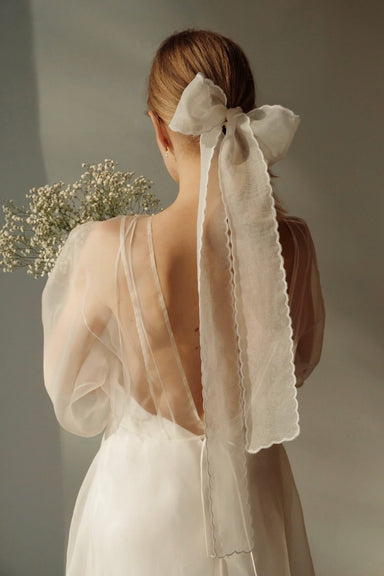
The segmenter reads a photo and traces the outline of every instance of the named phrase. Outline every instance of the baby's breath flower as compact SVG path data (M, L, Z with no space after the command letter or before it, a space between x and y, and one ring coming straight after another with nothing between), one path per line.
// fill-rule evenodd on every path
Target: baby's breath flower
M116 171L117 163L107 158L103 163L93 164L81 163L84 171L76 182L67 186L62 181L37 188L31 188L25 197L29 200L28 208L17 206L12 199L3 205L4 224L0 231L0 268L7 273L22 267L27 268L27 273L37 278L48 274L53 267L70 231L76 226L87 221L107 220L121 214L156 213L161 209L159 199L149 191L153 183L142 176L134 177L134 172Z

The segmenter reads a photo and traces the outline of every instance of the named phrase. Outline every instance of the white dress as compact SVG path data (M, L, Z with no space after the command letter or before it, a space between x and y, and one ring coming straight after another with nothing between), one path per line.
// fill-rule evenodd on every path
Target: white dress
M66 576L247 576L312 576L314 572L300 502L284 446L280 443L246 456L250 504L255 543L252 552L237 553L221 558L211 556L208 551L207 488L204 459L205 446L204 421L199 417L183 367L183 356L173 334L160 284L154 256L150 216L120 216L109 221L84 223L72 231L45 286L42 302L42 315L44 330L44 370L45 384L60 424L72 433L90 437L104 431L100 448L91 465L80 489L73 514L68 543ZM309 230L303 220L290 217L281 223L281 234L294 248L288 283L296 349L295 359L297 381L300 386L319 361L323 339L324 312L315 253ZM225 521L230 529L232 516L228 513Z

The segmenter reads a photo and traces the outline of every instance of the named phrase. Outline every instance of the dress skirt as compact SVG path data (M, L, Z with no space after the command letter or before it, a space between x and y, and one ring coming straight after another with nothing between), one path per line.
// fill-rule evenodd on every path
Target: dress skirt
M108 435L104 434L100 447L84 479L77 498L70 528L67 556L66 576L313 576L314 572L306 534L302 510L288 458L283 445L276 445L249 456L249 479L255 546L252 553L237 554L221 559L209 557L207 552L201 476L204 439L169 421L147 413L135 402L131 400L129 408L116 430Z

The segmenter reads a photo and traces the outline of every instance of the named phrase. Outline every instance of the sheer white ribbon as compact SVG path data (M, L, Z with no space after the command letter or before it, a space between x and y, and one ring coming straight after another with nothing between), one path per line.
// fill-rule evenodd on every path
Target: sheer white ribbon
M262 106L245 114L240 107L227 109L227 99L222 89L198 73L184 91L169 126L172 130L190 135L200 135L201 176L197 231L198 280L200 313L200 337L206 440L203 458L204 511L207 525L208 551L212 556L221 557L238 552L251 552L254 543L247 480L247 452L255 453L268 446L295 438L299 433L299 419L296 395L293 334L289 310L287 286L268 166L284 157L299 123L299 117L282 106ZM218 169L218 186L212 178L211 163L216 154Z

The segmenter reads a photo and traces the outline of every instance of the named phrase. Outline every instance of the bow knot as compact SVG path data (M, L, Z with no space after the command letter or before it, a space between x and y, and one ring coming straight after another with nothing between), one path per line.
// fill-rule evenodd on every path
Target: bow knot
M241 107L239 106L238 106L234 108L226 108L225 111L225 120L224 124L235 122L238 117L244 113Z

